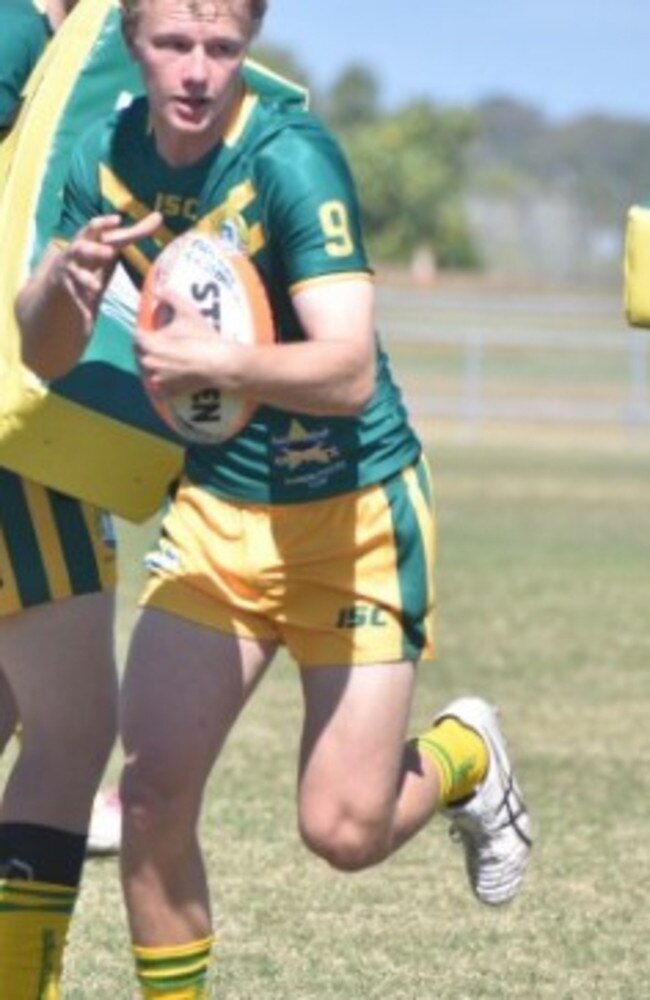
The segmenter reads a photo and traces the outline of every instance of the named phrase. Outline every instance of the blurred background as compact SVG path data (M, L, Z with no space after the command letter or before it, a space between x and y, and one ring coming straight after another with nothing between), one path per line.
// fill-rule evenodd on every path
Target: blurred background
M335 129L346 150L359 184L369 250L379 276L381 329L395 356L413 411L424 425L431 419L459 421L474 434L485 421L638 431L650 422L647 334L626 329L622 303L622 259L627 209L650 198L650 95L640 83L650 25L650 7L633 0L521 2L462 0L417 0L401 9L385 0L307 4L302 0L271 2L257 57L311 88L312 108Z
M301 0L278 0L271 4L258 54L271 64L310 86L313 108L335 128L347 149L362 191L369 240L374 260L410 266L421 279L434 269L471 269L489 275L530 281L617 287L624 215L630 203L650 197L650 95L641 83L650 28L650 8L637 0L549 2L494 0L488 5L472 0L417 0L400 9L386 0L308 4Z

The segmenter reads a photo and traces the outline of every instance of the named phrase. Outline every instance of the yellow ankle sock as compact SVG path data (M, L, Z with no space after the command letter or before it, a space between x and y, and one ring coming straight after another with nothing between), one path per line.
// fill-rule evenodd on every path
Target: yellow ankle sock
M207 977L214 937L210 937L184 945L167 947L146 947L134 946L133 950L136 962L136 970L143 1000L209 1000Z
M4 1000L59 1000L63 953L68 929L77 893L76 888L16 879L0 880L0 994Z
M440 806L444 807L468 797L485 778L489 762L489 752L484 741L475 730L464 725L452 717L446 717L414 740L416 747L435 763L439 773L441 785Z

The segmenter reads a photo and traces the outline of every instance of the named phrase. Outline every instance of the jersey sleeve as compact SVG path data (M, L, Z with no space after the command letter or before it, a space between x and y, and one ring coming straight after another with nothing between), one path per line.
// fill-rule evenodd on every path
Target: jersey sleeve
M258 182L263 204L264 226L272 245L273 256L282 260L284 276L289 289L309 280L354 273L370 273L362 235L359 203L353 179L342 151L332 136L308 118L304 125L298 121L296 127L284 128L259 156L257 163Z
M28 7L16 14L11 6L2 16L8 20L0 36L0 129L4 130L9 128L19 108L22 92L29 76L51 36L51 32L44 16Z

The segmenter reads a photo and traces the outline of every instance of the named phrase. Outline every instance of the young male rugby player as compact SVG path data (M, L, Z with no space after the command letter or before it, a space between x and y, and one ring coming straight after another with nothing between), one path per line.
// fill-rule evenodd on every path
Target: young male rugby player
M305 707L298 785L298 823L305 845L340 870L354 871L384 860L426 824L435 811L446 811L463 842L472 889L488 905L508 902L521 886L530 853L529 819L494 712L481 698L461 698L441 710L427 733L405 741L417 663L433 653L433 535L430 485L425 460L375 334L373 282L362 242L357 197L348 167L334 139L310 113L253 97L242 80L242 64L265 16L266 0L123 0L124 29L148 95L87 134L78 146L67 183L58 238L17 300L26 361L46 378L61 374L79 355L92 331L93 319L118 258L138 282L164 243L192 225L235 240L247 250L264 280L273 308L278 344L246 347L215 338L203 318L178 296L168 296L173 318L161 332L136 334L142 371L158 392L170 395L210 386L241 393L259 406L247 428L220 447L188 447L185 475L168 511L131 647L123 692L122 725L127 762L120 787L124 806L123 883L142 995L170 1000L205 998L213 930L197 825L205 783L233 724L281 645L299 664ZM193 217L162 216L153 207L178 204L193 204Z

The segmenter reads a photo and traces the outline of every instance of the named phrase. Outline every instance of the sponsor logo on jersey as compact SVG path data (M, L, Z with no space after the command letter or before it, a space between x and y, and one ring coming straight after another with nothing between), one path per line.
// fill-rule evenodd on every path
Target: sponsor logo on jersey
M340 608L336 620L336 627L340 629L355 629L363 627L385 627L387 623L384 609L374 605L368 605L360 603L356 603L352 605Z
M166 218L182 218L193 222L198 219L198 200L196 197L184 198L176 194L159 193L156 198L154 206L155 210L160 212Z

